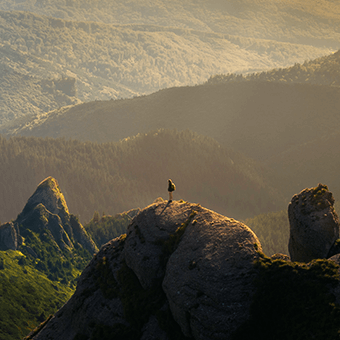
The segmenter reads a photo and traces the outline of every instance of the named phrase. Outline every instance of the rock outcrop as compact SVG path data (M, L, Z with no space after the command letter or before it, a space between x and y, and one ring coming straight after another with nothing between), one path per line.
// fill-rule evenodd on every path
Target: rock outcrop
M258 259L261 246L255 234L246 226L240 222L228 218L194 204L174 201L153 204L140 212L128 227L127 234L104 245L81 275L75 294L55 315L33 339L39 340L46 339L61 339L65 340L82 339L179 339L191 338L198 339L230 339L232 333L248 318L255 277L254 260Z
M288 208L290 227L289 252L292 261L308 262L314 259L318 259L327 258L331 249L336 241L339 237L339 219L333 207L334 201L332 194L325 185L319 184L317 187L303 190L298 194L293 196Z
M28 200L22 212L18 217L19 222L25 215L33 210L38 204L42 204L51 214L58 215L64 224L68 220L69 212L64 196L61 191L59 187L58 182L52 177L48 177L39 184L37 188L33 194Z
M37 233L44 231L48 232L62 251L71 251L77 242L91 253L97 252L98 248L79 221L74 215L70 214L64 197L56 180L52 177L48 177L38 185L37 189L29 199L23 210L14 223L16 229L21 230L21 234L25 237L25 230L29 229Z
M12 222L8 222L0 226L0 250L5 250L9 249L13 250L17 250L20 245L21 245L22 241L22 239L18 231L14 226Z

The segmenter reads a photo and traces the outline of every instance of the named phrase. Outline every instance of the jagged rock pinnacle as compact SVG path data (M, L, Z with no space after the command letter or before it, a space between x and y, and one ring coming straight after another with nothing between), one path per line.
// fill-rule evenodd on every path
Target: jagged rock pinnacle
M27 228L38 232L43 229L49 229L54 239L62 251L64 250L69 251L73 248L76 242L80 244L86 249L92 253L97 252L98 248L83 227L76 217L70 214L64 196L59 187L57 180L50 176L41 182L33 194L28 200L23 210L15 221L15 225L19 226L24 229Z
M65 217L69 215L69 211L64 197L59 187L57 180L50 176L41 182L34 193L29 199L23 211L24 214L26 210L30 210L40 203L44 205L46 209L52 213L58 215L65 223Z

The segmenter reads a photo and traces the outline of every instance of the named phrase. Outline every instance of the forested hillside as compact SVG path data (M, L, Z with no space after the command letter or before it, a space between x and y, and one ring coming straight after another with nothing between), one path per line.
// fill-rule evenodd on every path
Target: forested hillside
M234 1L227 5L221 2L196 1L172 2L157 0L148 2L102 1L21 1L7 0L0 3L0 71L6 78L1 84L0 109L0 123L30 113L37 114L81 101L103 100L130 97L154 92L162 88L202 83L215 74L251 72L286 66L328 54L339 48L340 40L339 25L340 17L338 4L323 2L312 5L304 0L283 5L279 2L246 0L241 3ZM70 92L65 80L73 83L74 90ZM301 22L301 10L305 16Z
M340 86L340 50L332 54L309 61L306 61L302 64L296 63L291 67L275 69L258 73L254 73L245 75L239 74L215 75L210 78L207 83L211 84L221 82L247 81L251 81L255 80L275 82L294 83L304 83L324 85Z
M100 144L61 139L46 139L19 137L7 139L0 137L0 168L2 175L0 181L0 190L5 193L1 199L1 220L6 221L15 218L33 190L40 181L48 176L52 176L57 179L71 211L80 216L81 221L89 221L95 211L112 215L132 208L143 207L153 202L158 196L167 199L167 179L172 178L178 187L174 199L182 199L200 203L205 206L235 218L245 218L262 212L276 210L283 202L278 192L274 190L266 172L261 166L237 153L219 146L217 142L210 138L197 135L189 131L179 132L167 130L161 130L145 134L116 143Z
M30 120L22 119L3 126L1 131L10 135L20 135L76 138L84 141L89 140L101 142L117 141L139 133L145 133L152 129L165 128L188 129L215 139L223 146L232 148L271 167L281 177L278 184L284 188L287 199L305 187L311 187L320 182L327 184L334 193L335 197L340 196L340 187L338 171L340 161L338 156L339 134L338 127L340 123L339 109L340 105L340 88L336 86L305 84L288 84L281 82L248 81L244 82L226 82L191 87L173 88L160 91L151 95L125 100L93 102L53 111L48 114L31 116Z
M340 32L340 5L337 1L317 0L306 0L282 1L264 0L260 1L252 0L231 0L227 1L215 0L174 0L170 2L165 0L137 1L103 0L99 2L95 0L38 0L34 1L26 0L17 1L13 0L2 0L0 9L27 11L68 20L85 21L91 21L120 24L152 24L198 30L202 31L228 33L238 36L283 41L298 42L305 45L330 46L338 45Z

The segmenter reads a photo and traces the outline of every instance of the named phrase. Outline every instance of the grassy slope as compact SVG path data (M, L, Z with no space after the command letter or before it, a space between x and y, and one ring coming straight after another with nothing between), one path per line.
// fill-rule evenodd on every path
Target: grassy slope
M50 314L53 314L72 296L73 290L57 282L50 281L44 274L27 264L20 265L18 262L26 257L21 252L17 251L8 250L6 251L0 251L0 262L1 266L0 273L0 338L3 340L16 340L22 338L26 335L40 323L44 321Z

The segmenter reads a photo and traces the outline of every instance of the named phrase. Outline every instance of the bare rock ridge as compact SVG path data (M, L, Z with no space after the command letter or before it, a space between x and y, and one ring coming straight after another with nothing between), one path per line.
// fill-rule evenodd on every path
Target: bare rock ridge
M70 214L65 200L57 182L54 178L48 177L38 185L37 189L29 199L23 210L18 216L16 220L12 223L7 223L0 227L0 248L17 250L22 244L22 233L27 227L33 231L38 232L45 230L50 233L62 252L69 251L74 248L75 242L77 242L91 253L97 252L98 248L75 216Z
M326 185L319 184L316 188L305 189L298 194L293 196L288 208L290 227L289 252L292 261L308 262L314 259L324 259L331 256L330 250L332 249L339 238L339 219L333 207L334 199L332 194Z
M32 339L61 339L65 340L82 339L183 339L187 338L200 339L229 339L232 333L248 318L251 299L255 289L253 283L256 273L253 262L260 257L261 246L257 237L249 228L240 222L218 214L195 204L174 201L151 204L137 215L127 229L127 234L111 241L102 247L83 272L78 282L76 291L72 297Z

